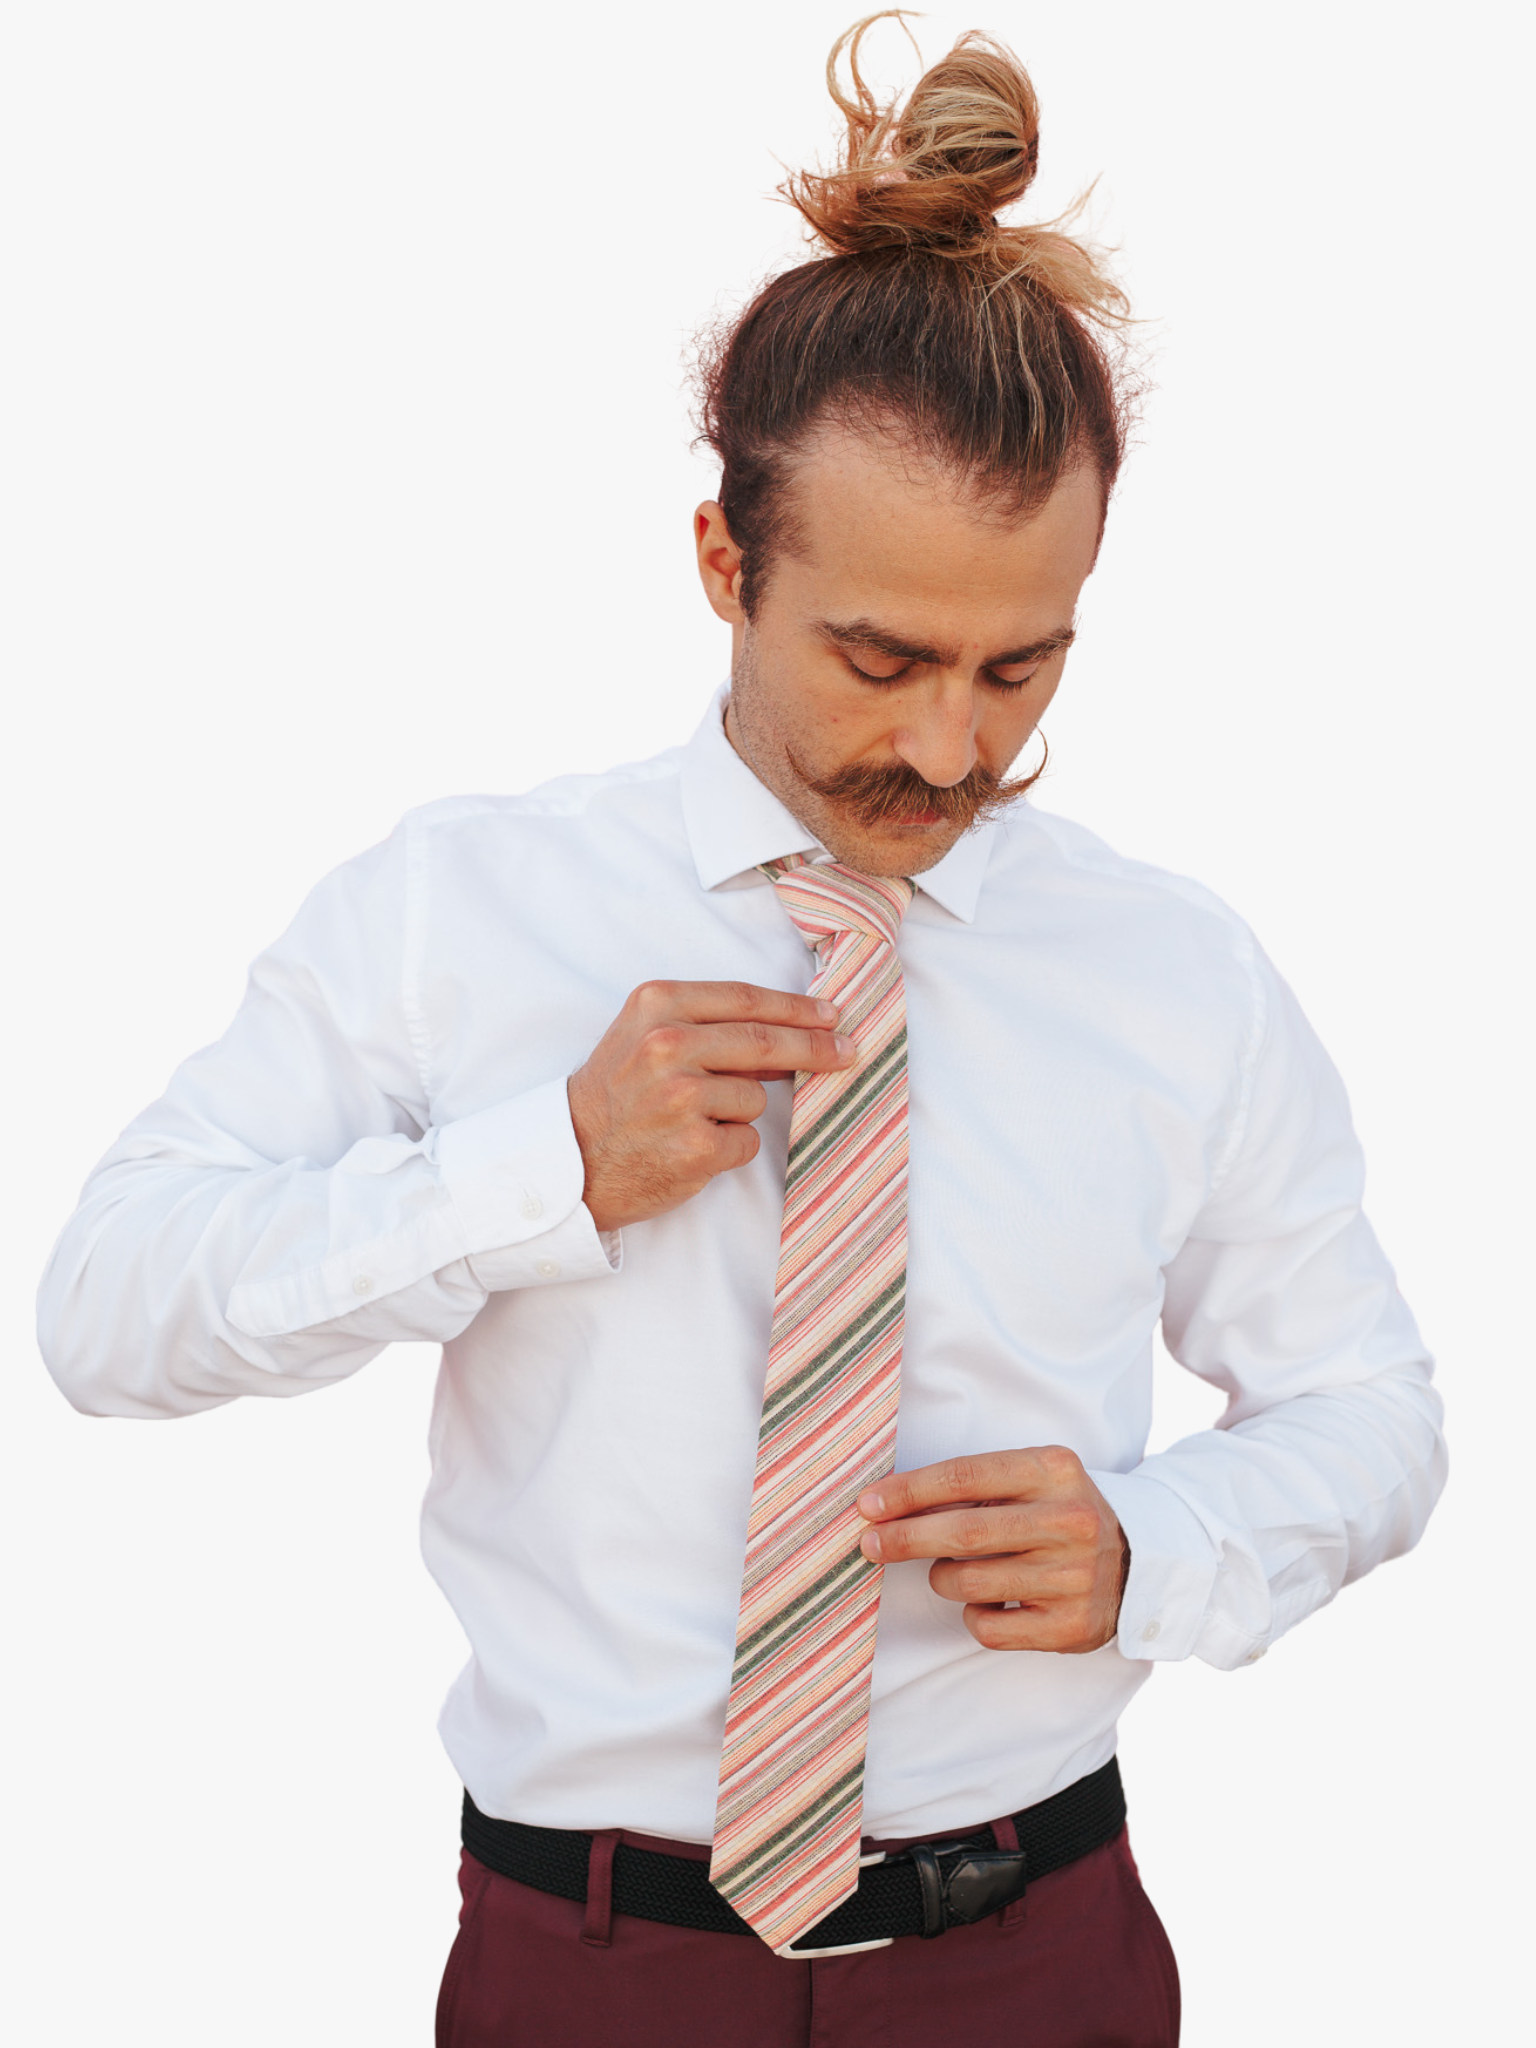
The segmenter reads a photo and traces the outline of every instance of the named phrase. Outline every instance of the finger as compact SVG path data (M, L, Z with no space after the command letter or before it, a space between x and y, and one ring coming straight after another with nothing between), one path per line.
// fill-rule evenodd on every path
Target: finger
M943 1598L965 1605L1018 1601L1031 1606L1091 1602L1098 1590L1096 1573L1087 1559L1048 1564L1016 1554L996 1557L937 1561L929 1571L929 1584Z
M631 1000L649 1022L676 1021L703 1023L746 1021L813 1030L835 1024L839 1013L833 1004L807 996L742 982L654 981L635 990Z
M983 1647L1000 1650L1029 1650L1062 1654L1088 1654L1113 1640L1115 1629L1111 1618L1090 1616L1071 1603L1037 1608L978 1605L966 1606L961 1616L966 1628Z
M695 1101L700 1114L717 1122L751 1123L764 1113L768 1099L766 1089L759 1081L735 1075L709 1075L695 1084Z
M744 1122L723 1122L713 1126L714 1136L708 1148L705 1159L706 1176L711 1178L749 1163L757 1156L761 1141L755 1125Z
M860 1546L871 1561L891 1563L914 1558L936 1559L1027 1552L1052 1539L1049 1527L1027 1503L1007 1502L992 1504L975 1504L878 1524L865 1530Z
M955 1458L887 1478L858 1497L859 1511L870 1521L879 1521L956 1502L1035 1498L1065 1488L1072 1476L1081 1476L1082 1468L1074 1453L1058 1447L990 1452Z
M696 1042L690 1049L690 1061L705 1072L735 1074L839 1071L852 1065L858 1056L852 1038L828 1031L779 1026L753 1021L700 1025L694 1034Z

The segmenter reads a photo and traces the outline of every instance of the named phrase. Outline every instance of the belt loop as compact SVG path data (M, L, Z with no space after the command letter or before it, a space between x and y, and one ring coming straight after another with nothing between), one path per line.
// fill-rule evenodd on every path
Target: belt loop
M943 1884L935 1850L931 1843L911 1844L906 1853L918 1876L923 1918L922 1939L936 1938L946 1930Z
M1014 1852L1020 1848L1015 1820L1012 1816L1006 1816L989 1824L999 1850ZM998 1917L999 1928L1008 1928L1019 1924L1024 1916L1026 1896L1022 1894L1002 1909Z
M614 1855L620 1838L620 1830L596 1832L592 1835L588 1862L586 1908L581 1936L583 1944L599 1947L611 1947L612 1887Z

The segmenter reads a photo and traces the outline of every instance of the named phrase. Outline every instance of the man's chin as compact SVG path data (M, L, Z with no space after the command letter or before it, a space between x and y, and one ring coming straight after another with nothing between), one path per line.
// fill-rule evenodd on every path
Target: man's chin
M912 876L933 867L953 848L967 827L952 820L938 819L931 821L886 821L875 827L839 820L834 830L829 822L821 836L835 859L859 872L877 877Z

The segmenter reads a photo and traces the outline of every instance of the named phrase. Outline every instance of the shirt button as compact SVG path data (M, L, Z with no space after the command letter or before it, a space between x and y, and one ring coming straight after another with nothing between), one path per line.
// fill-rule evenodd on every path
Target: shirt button
M1148 1622L1141 1632L1141 1640L1149 1643L1157 1639L1160 1633L1160 1622L1154 1619Z
M536 1219L544 1213L544 1205L541 1199L534 1194L529 1193L524 1200L521 1206L521 1213L525 1219L532 1220Z
M360 1296L366 1295L371 1292L374 1283L370 1276L359 1275L354 1278L353 1285L353 1291Z
M557 1261L545 1258L537 1261L535 1269L540 1278L553 1279L558 1277L561 1269Z
M1251 1664L1260 1660L1266 1653L1266 1646L1259 1646L1250 1652L1245 1661Z

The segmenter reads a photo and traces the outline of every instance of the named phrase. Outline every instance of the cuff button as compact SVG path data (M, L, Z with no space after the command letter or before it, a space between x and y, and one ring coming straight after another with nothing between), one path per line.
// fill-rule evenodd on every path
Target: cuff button
M1149 1643L1157 1639L1160 1633L1160 1622L1154 1619L1148 1622L1141 1631L1141 1640Z

